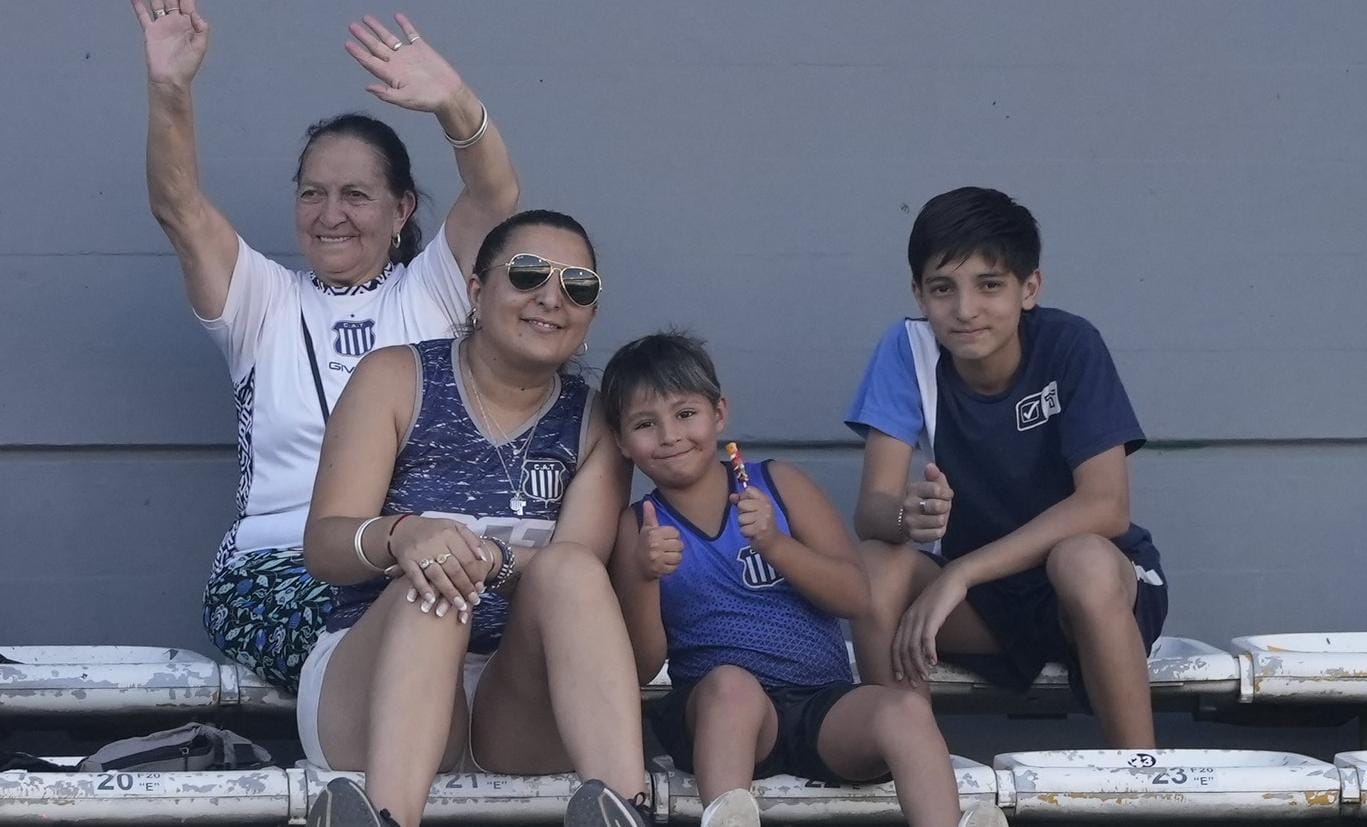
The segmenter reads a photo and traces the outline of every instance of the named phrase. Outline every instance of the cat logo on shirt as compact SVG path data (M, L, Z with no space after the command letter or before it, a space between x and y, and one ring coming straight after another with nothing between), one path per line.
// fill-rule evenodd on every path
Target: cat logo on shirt
M1056 381L1052 381L1040 391L1022 398L1016 406L1016 422L1018 431L1022 432L1045 424L1051 416L1061 413L1061 408Z
M564 462L553 457L544 458L528 458L522 469L521 492L530 498L544 502L559 502L563 496L565 489L565 478L568 470Z
M744 583L748 588L755 589L771 587L783 582L784 578L756 551L750 546L745 546L737 553L737 559L742 565Z
M336 322L332 327L335 334L333 342L334 350L341 355L353 357L361 357L368 353L374 346L376 340L374 320L353 321L345 320Z

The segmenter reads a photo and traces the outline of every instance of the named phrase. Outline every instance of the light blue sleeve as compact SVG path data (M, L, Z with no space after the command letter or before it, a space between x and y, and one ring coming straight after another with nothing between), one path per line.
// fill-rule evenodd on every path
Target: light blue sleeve
M867 438L869 428L873 428L910 445L916 445L924 426L924 415L916 376L914 359L904 320L896 323L885 332L875 349L845 420L846 425L862 438Z

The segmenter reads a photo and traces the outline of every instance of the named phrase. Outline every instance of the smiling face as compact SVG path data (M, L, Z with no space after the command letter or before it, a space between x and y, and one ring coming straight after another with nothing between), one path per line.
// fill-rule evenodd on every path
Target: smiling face
M1019 327L1021 313L1035 306L1043 278L1037 269L1023 281L1000 265L993 263L977 253L959 261L951 261L924 272L920 283L913 286L916 299L926 316L938 342L950 352L956 371L976 389L987 394L1002 390L1014 375L1021 358Z
M297 241L318 277L338 286L359 284L379 274L389 262L394 237L410 217L417 203L410 192L398 197L388 187L381 157L366 142L346 135L331 135L318 138L303 159L297 184L295 212Z
M597 307L582 307L569 300L562 289L558 273L538 287L524 291L516 289L509 280L507 262L516 253L529 253L569 266L593 268L593 257L583 239L572 231L545 225L527 225L513 230L492 260L494 264L483 275L469 279L469 296L478 320L478 328L473 335L481 336L506 359L514 359L534 366L559 368L571 358L584 342Z
M727 401L722 397L715 405L700 393L658 393L648 388L635 391L623 412L618 442L623 455L629 459L660 488L670 490L685 489L701 480L717 461L717 440L727 424Z

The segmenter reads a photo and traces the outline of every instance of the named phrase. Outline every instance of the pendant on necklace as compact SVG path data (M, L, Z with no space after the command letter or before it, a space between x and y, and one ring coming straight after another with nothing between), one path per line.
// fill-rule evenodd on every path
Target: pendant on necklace
M509 501L509 506L516 516L522 516L527 502L519 493L514 494Z

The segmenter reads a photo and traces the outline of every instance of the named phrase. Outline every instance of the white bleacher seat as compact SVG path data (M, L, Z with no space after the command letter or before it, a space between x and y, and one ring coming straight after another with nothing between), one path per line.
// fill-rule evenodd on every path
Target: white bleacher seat
M239 664L216 664L205 656L185 650L118 646L16 646L0 650L19 665L0 665L0 715L96 715L112 713L199 711L206 707L236 708L248 713L285 712L294 709L295 699ZM1232 655L1203 643L1186 638L1164 637L1158 639L1148 665L1156 701L1172 697L1195 705L1201 699L1234 697L1239 687L1238 663ZM970 671L949 665L937 666L930 684L941 712L971 711L980 712L1030 710L1066 711L1074 705L1067 687L1067 672L1060 664L1048 664L1025 698L993 686ZM664 695L671 686L666 666L641 690L644 698Z
M755 781L751 788L765 820L780 823L854 824L899 822L902 816L892 783L861 785L832 786L789 775L780 775ZM656 797L667 801L667 811L670 823L697 823L703 810L694 776L674 768L668 757L656 760L659 771L655 774ZM996 804L996 773L986 765L951 755L962 808L977 803Z
M1231 643L1240 661L1240 701L1246 703L1265 701L1290 704L1306 703L1367 704L1367 632L1351 633L1308 633L1261 635L1235 638Z
M221 664L220 669L220 704L226 708L237 708L252 712L289 712L295 709L295 696L270 684L246 667L239 664Z
M1339 814L1341 786L1338 770L1325 762L1292 753L1237 750L1162 749L1149 751L1103 750L1025 752L997 755L993 764L998 771L999 805L1021 818L1081 821L1091 823L1103 818L1150 820L1169 818L1237 821L1335 818Z
M668 674L668 663L666 662L652 680L641 687L642 695L643 699L650 699L663 696L667 694L672 686L670 678Z
M1341 753L1335 756L1334 763L1339 769L1342 794L1341 808L1343 817L1367 820L1367 801L1363 800L1364 791L1367 791L1367 750Z
M261 770L216 772L139 772L52 773L0 772L0 824L56 824L79 823L158 825L167 824L280 825L303 806L303 778L291 779L285 769L271 768Z
M431 787L422 824L493 823L526 824L561 824L570 796L580 784L578 775L562 774L539 776L511 776L479 773L439 774ZM308 804L312 803L331 780L338 777L350 777L361 783L365 782L363 774L327 772L308 766L291 772L303 777ZM651 782L647 777L647 790Z
M112 713L152 713L186 709L213 708L219 704L219 665L200 654L181 649L117 646L0 646L0 653L17 664L0 664L0 718L25 715L92 715Z
M1197 640L1177 637L1160 637L1155 643L1148 662L1150 684L1156 703L1167 701L1170 706L1186 704L1195 707L1203 699L1235 698L1239 684L1238 661L1229 653ZM988 712L998 709L1035 708L1042 710L1071 708L1073 704L1069 691L1067 670L1062 664L1050 663L1045 666L1024 699L1007 690L994 686L968 669L942 663L932 671L930 684L938 710Z

